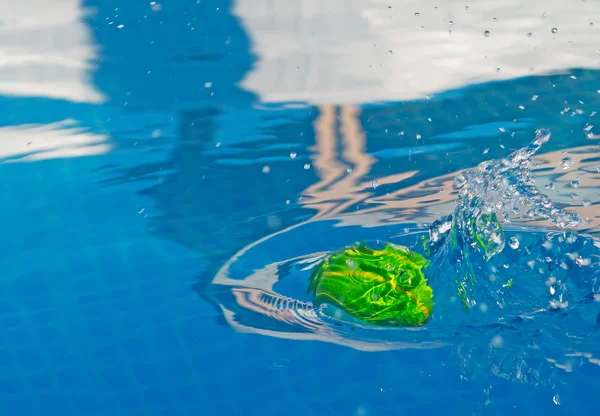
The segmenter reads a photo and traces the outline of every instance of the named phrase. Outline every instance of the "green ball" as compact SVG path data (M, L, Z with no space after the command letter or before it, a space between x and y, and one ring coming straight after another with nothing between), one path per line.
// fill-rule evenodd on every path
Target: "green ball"
M316 267L309 280L309 287L307 293L313 292L313 304L317 306L323 304L330 304L361 320L378 325L399 326L419 326L424 324L431 314L433 292L421 270L428 262L423 256L404 247L387 243L380 249L371 249L364 243L359 243L332 254Z

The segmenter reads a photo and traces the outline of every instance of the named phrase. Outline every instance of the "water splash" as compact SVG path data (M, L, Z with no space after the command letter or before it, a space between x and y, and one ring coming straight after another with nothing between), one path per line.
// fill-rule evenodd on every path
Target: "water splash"
M503 250L506 244L506 239L500 221L508 223L516 219L546 219L560 229L568 229L579 225L581 221L577 214L566 212L558 206L546 195L540 192L535 185L531 158L550 138L550 130L543 129L537 131L535 139L527 146L512 153L507 158L482 162L475 169L465 171L456 177L453 186L459 193L453 214L432 224L426 243L426 249L439 265L443 261L453 265L458 276L456 282L459 287L458 293L466 306L470 307L475 306L476 277L481 261L486 262Z

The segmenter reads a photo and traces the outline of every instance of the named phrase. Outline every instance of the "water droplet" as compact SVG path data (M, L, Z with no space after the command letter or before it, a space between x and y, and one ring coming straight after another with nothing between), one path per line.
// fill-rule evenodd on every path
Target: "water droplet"
M378 181L374 180L376 181L372 181L372 185L373 189L375 189L379 186Z
M295 70L298 71L299 71L300 67L296 67Z
M153 1L154 2L150 2L151 9L156 12L160 11L162 9L162 5L158 3Z
M526 36L529 37L530 37L534 34L532 32L528 32Z
M483 150L483 153L484 155L488 153L489 152L489 148L487 148Z
M523 105L519 105L518 108L522 110L526 109L525 108Z
M536 101L539 97L539 95L533 95L531 99L531 101Z
M560 405L560 398L558 394L553 396L553 403L558 406Z
M589 25L591 27L595 26L594 25L594 22L590 22Z
M469 10L469 6L465 6L465 10Z
M310 164L305 164L304 166L304 170L309 170L311 166Z
M515 237L511 237L509 241L509 246L513 249L517 249L519 246L519 240Z
M297 155L297 153L290 153L290 157L291 159L295 159Z
M455 24L454 23L453 20L449 20L448 24L451 25ZM600 53L600 49L598 52Z
M271 172L271 170L270 166L266 165L262 167L262 173L266 174Z
M466 185L467 181L464 175L462 174L460 174L456 176L456 177L453 184L454 189L460 190L461 189Z
M120 29L124 28L124 24L121 24L116 27L119 29Z
M205 88L211 88L213 84L211 83L213 82L205 82L204 85Z
M573 163L573 161L571 157L567 156L560 160L560 165L564 171L572 167Z
M489 37L490 35L490 31L488 30L486 30L483 32L485 37Z
M491 20L494 22L497 22L498 19L495 17Z
M500 72L501 70L501 68L497 67L496 70L496 72Z
M416 134L416 139L419 140L422 138L421 134L416 133L418 134Z
M415 12L414 15L416 16L420 16L420 13L419 12Z
M558 28L554 27L551 29L552 34L553 33L554 34L558 32Z

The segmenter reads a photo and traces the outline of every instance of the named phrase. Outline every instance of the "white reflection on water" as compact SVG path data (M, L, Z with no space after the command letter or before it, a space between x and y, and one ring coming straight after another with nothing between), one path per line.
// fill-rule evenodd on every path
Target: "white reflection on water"
M242 20L259 61L240 85L259 95L263 102L303 101L319 104L351 104L384 101L420 99L427 95L455 89L481 82L505 80L523 76L565 72L570 68L598 68L598 24L590 26L590 19L599 14L596 1L567 2L559 0L540 2L525 2L518 0L475 2L466 11L464 2L456 0L441 2L430 0L393 1L387 0L281 0L274 2L267 0L238 0L233 12Z
M29 0L11 1L0 1L0 95L26 97L42 97L67 100L75 102L96 103L103 102L105 98L93 85L90 78L98 53L90 30L81 20L85 18L87 12L82 8L80 0L54 0L50 2L41 0Z
M106 136L89 132L84 128L80 127L75 120L64 120L56 123L36 125L21 125L4 127L0 128L0 163L27 162L58 158L67 158L96 155L108 153L112 147Z

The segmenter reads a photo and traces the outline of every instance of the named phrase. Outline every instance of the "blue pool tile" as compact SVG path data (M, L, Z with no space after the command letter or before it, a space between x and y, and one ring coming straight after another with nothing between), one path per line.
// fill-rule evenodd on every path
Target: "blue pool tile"
M20 350L16 352L16 356L17 360L24 371L29 372L46 368L45 360L40 350L26 349L28 350Z
M55 380L53 374L46 371L35 373L29 374L27 378L27 382L31 389L35 391L53 391L56 389L56 385Z

